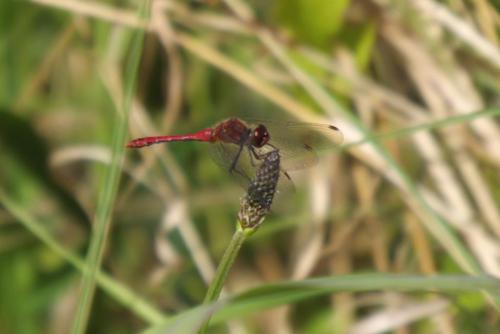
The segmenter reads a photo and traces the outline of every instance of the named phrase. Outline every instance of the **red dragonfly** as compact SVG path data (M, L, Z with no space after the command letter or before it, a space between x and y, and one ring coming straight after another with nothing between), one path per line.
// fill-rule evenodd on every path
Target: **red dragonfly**
M191 134L146 137L134 139L127 144L127 148L140 148L160 143L182 141L197 141L213 143L211 153L216 162L231 173L243 177L245 183L251 180L250 176L254 174L254 170L258 167L265 154L279 148L281 159L281 166L283 174L290 180L290 176L287 172L312 166L318 162L317 151L333 147L341 143L343 139L343 135L337 127L327 124L306 123L286 121L252 121L246 122L237 118L232 118L223 121L212 127Z

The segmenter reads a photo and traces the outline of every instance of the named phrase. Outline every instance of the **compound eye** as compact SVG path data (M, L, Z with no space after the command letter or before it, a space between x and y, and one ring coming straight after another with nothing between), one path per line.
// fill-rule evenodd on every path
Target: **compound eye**
M263 125L259 125L254 129L253 136L253 145L257 147L261 147L267 144L270 138L270 136L265 126Z

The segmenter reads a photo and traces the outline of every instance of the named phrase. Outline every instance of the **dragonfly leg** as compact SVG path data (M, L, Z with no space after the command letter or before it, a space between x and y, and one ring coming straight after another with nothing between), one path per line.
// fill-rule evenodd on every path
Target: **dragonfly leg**
M251 165L254 167L258 166L257 165L254 159L260 160L261 158L255 150L254 147L250 146L248 150L249 157Z
M252 154L250 156L251 161L253 166L256 166L253 160L253 158L260 160L264 159L269 153L275 150L277 150L279 149L275 146L269 143L265 144L273 148L273 150L260 154L254 149L256 148L252 146L248 147Z
M234 170L235 172L236 165L239 159L244 146L243 142L242 144L240 144L238 151L231 164L229 169L229 173L232 174Z
M268 152L260 154L257 152L253 146L250 146L249 149L249 154L251 165L254 167L258 166L257 165L254 159L258 160L262 160L271 152Z

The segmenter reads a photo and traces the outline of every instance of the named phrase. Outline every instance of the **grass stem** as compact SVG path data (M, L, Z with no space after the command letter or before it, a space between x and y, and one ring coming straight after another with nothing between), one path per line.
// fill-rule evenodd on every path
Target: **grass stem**
M250 235L247 231L247 229L242 229L238 223L238 227L225 251L220 263L215 274L215 276L207 291L204 302L206 304L216 301L220 295L222 289L227 277L229 271L232 266L241 247L248 236ZM202 334L206 332L210 319L209 317L198 333Z

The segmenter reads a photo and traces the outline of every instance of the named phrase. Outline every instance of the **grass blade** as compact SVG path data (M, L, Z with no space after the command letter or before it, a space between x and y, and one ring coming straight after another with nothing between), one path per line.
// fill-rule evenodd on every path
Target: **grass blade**
M369 274L362 274L315 278L298 281L289 281L278 283L266 284L212 304L212 308L208 309L209 305L203 305L183 312L165 323L148 328L144 333L150 334L159 333L171 333L176 328L190 329L182 333L193 333L197 330L193 323L199 323L206 317L208 312L214 312L212 319L213 324L225 322L225 321L282 305L294 303L313 297L339 292L359 292L388 290L393 291L446 293L451 292L477 292L486 291L495 295L500 289L500 280L487 276L468 276L450 275L428 276L386 274Z
M124 145L128 127L128 117L132 102L136 84L137 72L139 65L144 35L144 31L140 30L135 30L133 34L131 45L130 57L126 67L125 80L125 90L124 99L121 112L117 113L117 118L113 136L112 146L113 150L112 161L107 171L104 183L99 196L94 225L94 229L86 261L88 270L84 271L81 293L75 320L73 324L72 333L84 333L86 329L95 288L96 275L100 266L108 232L110 228L113 205L117 192L124 153ZM145 1L139 11L142 18L149 10L149 1Z
M61 245L43 226L43 224L27 213L25 209L19 205L2 190L0 190L0 202L4 208L26 228L50 249L59 256L60 256L82 273L87 270L86 263L80 258ZM101 288L111 296L147 322L153 324L157 324L165 321L166 317L160 311L150 304L140 296L136 294L131 289L116 281L105 273L98 271L96 274L96 280Z

